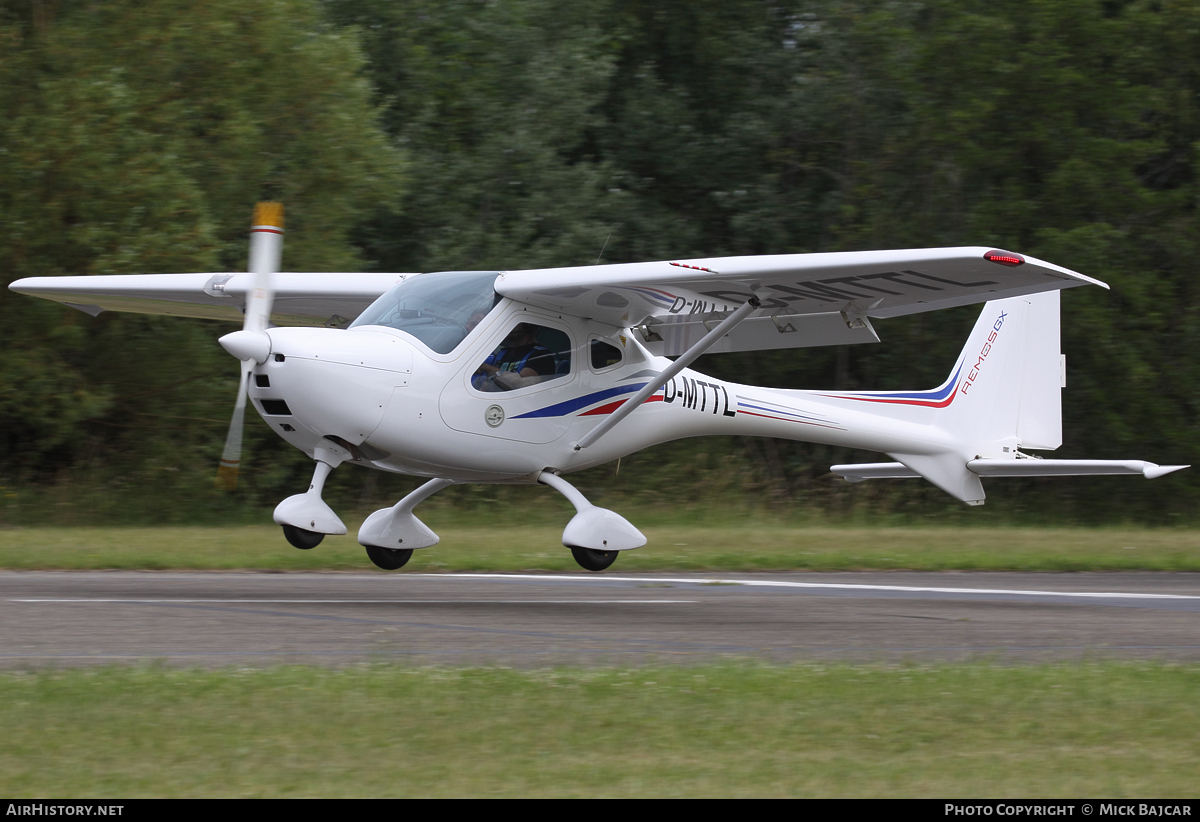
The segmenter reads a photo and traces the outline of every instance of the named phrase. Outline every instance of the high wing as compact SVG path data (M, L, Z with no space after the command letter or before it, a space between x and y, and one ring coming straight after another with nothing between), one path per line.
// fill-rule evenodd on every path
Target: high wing
M635 327L653 354L680 355L737 307L756 295L763 305L709 350L719 352L878 342L871 320L1087 284L1106 286L1094 279L1043 261L983 247L731 257L509 271L497 277L496 291L519 302L622 327ZM94 315L106 310L203 318L239 322L253 278L245 273L31 277L11 283L10 290L57 301ZM280 325L345 326L408 273L278 273L272 321Z
M241 323L248 291L253 287L253 275L244 273L197 273L193 274L154 274L90 276L40 277L22 279L11 283L10 289L20 293L50 299L94 315L106 310L223 320ZM389 273L283 273L274 274L275 296L271 319L275 324L342 327L353 320L377 298L408 275Z
M886 318L1088 284L1107 287L1104 283L1044 261L984 247L949 248L732 257L510 271L499 276L495 289L502 295L521 302L622 327L635 327L653 354L679 356L725 316L756 294L763 305L709 350L719 352L878 342L870 318Z

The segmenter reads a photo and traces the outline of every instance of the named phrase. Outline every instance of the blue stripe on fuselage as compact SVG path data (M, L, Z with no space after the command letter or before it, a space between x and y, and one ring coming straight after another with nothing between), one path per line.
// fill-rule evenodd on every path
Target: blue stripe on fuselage
M943 387L927 391L913 392L850 392L849 396L892 399L914 399L936 401L944 399L950 395L957 385L962 368L961 364L955 373Z
M512 417L512 419L551 417L567 415L600 401L625 394L634 393L644 387L647 383L643 383L625 386L621 386L596 392Z

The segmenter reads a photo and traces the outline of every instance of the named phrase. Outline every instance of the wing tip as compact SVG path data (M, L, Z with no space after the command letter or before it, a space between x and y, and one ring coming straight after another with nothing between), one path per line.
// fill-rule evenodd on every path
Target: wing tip
M1190 465L1177 465L1161 466L1151 463L1147 463L1143 469L1143 474L1146 479L1154 479L1176 471L1191 467Z
M8 286L8 290L18 293L30 295L37 293L39 280L44 280L49 278L38 277L36 278L24 278L13 281Z

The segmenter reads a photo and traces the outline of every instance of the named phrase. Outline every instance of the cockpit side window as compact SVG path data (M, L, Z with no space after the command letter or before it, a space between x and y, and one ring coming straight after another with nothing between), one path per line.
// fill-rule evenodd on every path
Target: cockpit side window
M558 329L526 322L515 324L496 348L481 363L472 376L472 386L483 392L504 392L565 378L571 373L571 341L566 333Z
M623 359L623 351L611 343L594 337L589 344L590 365L593 370L599 371L620 364Z
M376 325L393 328L411 334L438 354L447 354L454 350L501 299L493 289L498 272L439 272L408 277L372 303L349 327Z

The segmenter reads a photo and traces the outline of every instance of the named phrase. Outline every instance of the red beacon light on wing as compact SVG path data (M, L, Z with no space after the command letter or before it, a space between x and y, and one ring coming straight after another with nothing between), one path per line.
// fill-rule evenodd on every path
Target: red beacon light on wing
M986 260L1006 266L1011 267L1015 267L1023 264L1025 260L1021 255L1010 252L999 250L990 250L983 255Z

